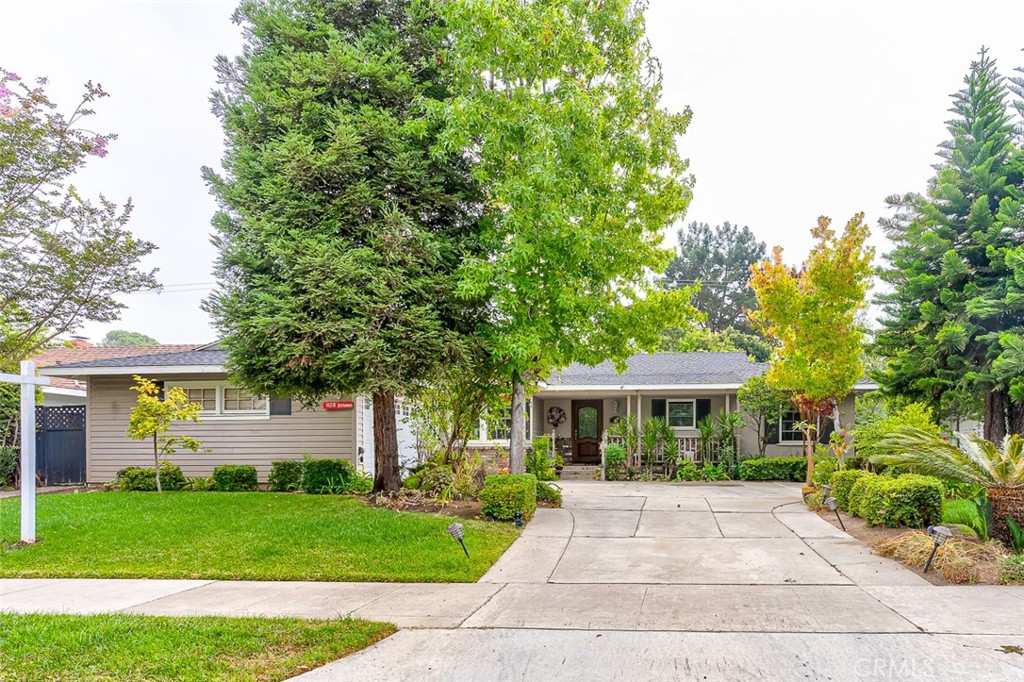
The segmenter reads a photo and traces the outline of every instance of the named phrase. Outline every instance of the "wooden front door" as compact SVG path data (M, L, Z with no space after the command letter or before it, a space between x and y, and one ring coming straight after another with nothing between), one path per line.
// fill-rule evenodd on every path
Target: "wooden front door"
M600 447L603 419L603 404L601 400L572 400L573 462L597 464L601 461Z

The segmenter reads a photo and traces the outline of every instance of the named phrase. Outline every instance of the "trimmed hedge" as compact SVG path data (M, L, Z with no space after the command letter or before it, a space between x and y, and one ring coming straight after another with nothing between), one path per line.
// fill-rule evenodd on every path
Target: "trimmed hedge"
M536 497L537 501L543 501L561 507L562 503L562 494L558 489L546 482L538 480L537 484Z
M881 524L891 527L907 526L912 527L922 527L940 522L942 517L941 507L945 492L945 488L940 480L934 477L912 474L905 474L896 478L878 477L869 480L865 487L864 497L860 504L859 511L869 526Z
M248 492L258 490L257 469L251 465L221 465L213 469L212 478L217 490L225 492Z
M270 472L268 478L268 489L275 492L288 492L301 489L304 462L296 460L281 460L272 462Z
M524 521L529 520L536 509L537 479L531 474L506 474L488 476L480 493L479 497L483 514L498 520L514 520L515 512L520 511Z
M156 491L156 473L155 468L148 468L131 466L118 471L116 475L116 483L118 488L123 491ZM174 491L180 490L186 485L187 480L179 467L168 462L164 462L161 466L161 490Z
M862 469L844 469L833 473L830 484L832 485L832 496L835 497L839 509L846 511L850 511L850 494L854 485L858 479L872 473Z
M866 474L856 478L850 491L847 503L847 509L848 513L858 516L864 516L860 509L864 503L869 488L875 480L882 478L877 474L869 472Z
M781 480L801 482L805 480L807 464L805 457L770 457L768 458L754 458L742 460L738 466L739 480Z
M346 490L350 489L356 476L356 472L350 461L339 459L309 459L304 462L301 489L308 494L327 494L341 490Z

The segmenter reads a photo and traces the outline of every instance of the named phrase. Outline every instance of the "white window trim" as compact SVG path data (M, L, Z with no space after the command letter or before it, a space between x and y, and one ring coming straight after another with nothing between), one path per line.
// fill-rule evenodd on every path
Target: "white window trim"
M487 421L481 418L474 438L467 439L467 446L473 446L477 447L486 446L495 446L510 447L511 442L509 438L503 439L489 438L489 431ZM531 410L526 409L526 442L530 443L532 436Z
M229 383L221 381L191 381L187 382L174 382L172 386L186 389L215 388L215 411L202 410L199 418L203 421L242 421L246 420L257 421L270 420L270 398L266 397L264 409L260 410L224 410L224 388L239 388Z
M691 409L692 423L688 426L675 426L669 423L670 427L677 430L692 430L696 429L696 399L666 399L665 414L665 419L668 424L671 411L670 406L674 403L687 403L691 404Z
M789 411L784 409L784 412L779 417L777 425L777 428L779 436L778 445L803 445L803 441L802 434L800 439L794 440L783 440L782 436L783 432L782 423L785 413ZM820 433L821 425L821 418L820 415L817 419L817 423L818 433ZM802 421L798 419L797 422Z

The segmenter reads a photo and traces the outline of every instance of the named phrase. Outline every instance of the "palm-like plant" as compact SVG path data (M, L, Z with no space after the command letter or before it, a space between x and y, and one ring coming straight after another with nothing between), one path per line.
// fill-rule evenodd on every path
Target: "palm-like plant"
M994 520L993 535L1008 542L1010 533L1005 518L1024 519L1024 438L1015 434L1008 435L999 446L974 434L955 434L952 441L917 428L905 428L881 439L876 446L883 454L871 456L871 463L904 467L916 472L983 486L987 489Z

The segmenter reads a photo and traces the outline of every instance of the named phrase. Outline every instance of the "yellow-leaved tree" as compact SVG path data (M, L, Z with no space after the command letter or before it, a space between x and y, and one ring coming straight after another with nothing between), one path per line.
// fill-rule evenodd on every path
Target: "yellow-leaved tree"
M777 341L766 377L771 388L789 393L807 428L802 429L807 466L807 482L811 481L814 465L814 425L818 419L831 416L838 421L838 405L863 375L862 349L864 331L857 314L867 306L867 293L871 285L874 249L868 246L869 228L863 223L864 213L859 213L850 220L840 236L831 229L831 219L821 216L811 234L816 243L802 269L796 270L783 264L781 247L775 247L772 257L752 266L751 286L757 297L758 309L751 313L751 321L761 332Z
M197 452L203 448L202 443L193 437L168 433L175 422L200 422L201 403L189 402L187 393L181 387L173 387L166 390L163 398L160 397L161 389L155 382L135 374L134 379L137 384L130 389L137 392L137 403L131 413L127 435L130 439L139 440L152 439L157 491L162 493L161 482L161 460L167 456L175 453L179 448Z

